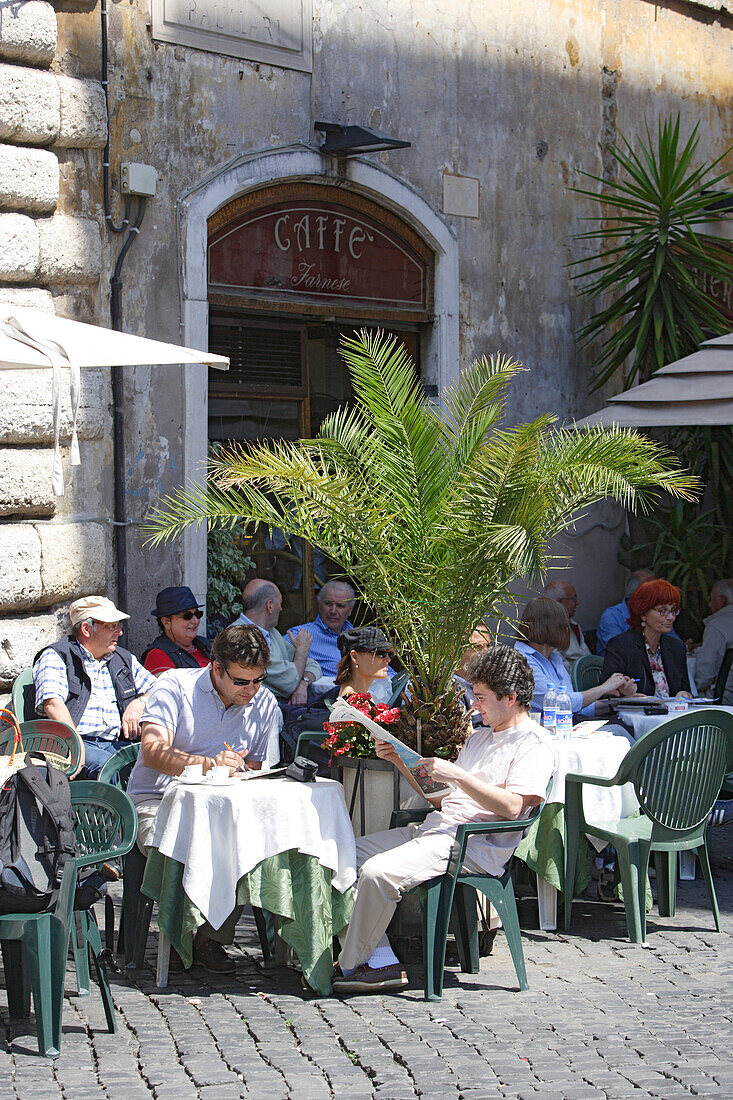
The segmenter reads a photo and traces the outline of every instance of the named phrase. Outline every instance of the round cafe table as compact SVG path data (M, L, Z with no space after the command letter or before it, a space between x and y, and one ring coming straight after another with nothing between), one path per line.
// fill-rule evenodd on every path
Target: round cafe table
M557 895L564 887L564 822L565 776L569 773L595 774L610 778L615 775L621 762L631 746L627 738L599 730L587 736L578 735L562 740L553 739L557 762L551 789L542 811L514 853L537 874L540 926L541 930L555 930L557 926ZM640 810L632 784L612 788L586 786L583 791L584 809L588 820L599 820L632 815ZM590 880L590 860L579 858L574 892L582 892ZM595 838L587 838L598 851L606 845ZM574 729L582 730L582 724Z
M195 930L207 920L215 930L221 926L237 904L250 903L276 915L277 934L295 950L307 981L320 993L330 991L333 935L347 925L353 904L351 887L356 879L355 840L341 785L327 778L304 784L280 776L271 778L231 779L217 785L207 781L190 784L180 781L172 783L161 802L142 887L144 893L158 902L159 942L158 985L165 985L169 950L171 942L187 965L191 963Z

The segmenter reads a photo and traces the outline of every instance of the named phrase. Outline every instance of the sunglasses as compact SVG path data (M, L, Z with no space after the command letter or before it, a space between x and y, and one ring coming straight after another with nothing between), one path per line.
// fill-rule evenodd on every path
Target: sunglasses
M234 685L238 687L244 687L252 685L261 685L265 679L265 674L253 679L234 678L231 675L224 665L220 665L225 673Z
M194 610L190 610L180 613L180 617L185 620L189 621L195 618L199 621L203 616L203 612L199 609Z
M381 657L386 657L390 658L394 655L394 651L391 649L380 648L376 649L369 649L361 651L367 653Z

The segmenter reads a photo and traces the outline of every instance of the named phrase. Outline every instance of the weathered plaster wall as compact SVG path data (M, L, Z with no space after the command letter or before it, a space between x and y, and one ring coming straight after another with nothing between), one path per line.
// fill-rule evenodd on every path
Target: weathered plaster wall
M563 416L585 414L601 402L587 393L589 355L579 356L572 336L586 308L573 293L566 265L581 253L573 238L586 207L569 189L582 181L581 170L602 174L611 168L601 146L621 132L631 136L678 108L687 127L700 120L701 155L714 158L733 142L733 19L717 5L635 0L538 0L534 3L409 0L314 0L315 59L313 76L152 41L146 0L110 5L110 87L113 182L120 159L149 162L159 171L159 190L125 266L124 327L156 338L181 339L176 204L188 189L238 154L313 140L314 119L368 123L412 142L408 150L368 158L383 164L440 211L443 171L478 177L481 185L481 219L444 217L459 242L460 263L460 363L499 349L522 360L533 370L516 388L510 415L521 420L553 408ZM43 206L5 204L0 209L33 220L39 240L23 220L7 223L18 242L18 260L7 278L42 293L47 285L59 308L107 322L107 283L121 240L102 233L101 279L65 285L50 275L37 222L51 210L101 225L100 156L96 145L50 138L48 110L33 131L16 127L5 140L16 162L53 150L61 175L59 197L42 196ZM178 482L184 463L183 427L192 410L182 370L131 370L125 380L130 519L139 523L159 496ZM100 78L99 11L59 14L56 59L51 67L48 41L32 65L56 75L59 98L74 102ZM131 534L130 609L140 618L130 628L134 647L149 638L148 611L159 586L184 580L181 546L154 552L143 550ZM577 577L587 623L617 594L621 573L610 566L598 577L599 555L612 562L616 518L605 510L578 557ZM97 516L100 495L109 511L111 492L107 473L87 489L83 480L62 507ZM95 471L109 469L109 420L104 438L89 444ZM25 54L5 53L7 64L26 65ZM37 449L38 437L28 436L23 445Z

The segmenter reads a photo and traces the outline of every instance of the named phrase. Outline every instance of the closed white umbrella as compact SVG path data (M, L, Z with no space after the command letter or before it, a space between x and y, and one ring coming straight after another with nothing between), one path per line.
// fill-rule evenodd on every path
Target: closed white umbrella
M61 367L69 368L72 421L70 457L72 465L78 465L80 460L76 426L80 399L80 368L108 366L202 364L224 370L228 369L229 360L223 356L140 337L59 317L36 310L0 303L0 369L49 368L53 371L53 414L55 443L53 477L53 489L58 496L64 492L63 475L59 452Z
M605 408L577 422L575 427L586 427L595 425L643 428L677 426L709 426L733 424L733 333L706 341L698 351L658 370L651 380L610 398Z

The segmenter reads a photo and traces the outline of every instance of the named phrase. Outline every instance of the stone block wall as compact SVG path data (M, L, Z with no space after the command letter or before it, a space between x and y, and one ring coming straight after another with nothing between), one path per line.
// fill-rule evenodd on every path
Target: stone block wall
M55 8L44 0L28 0L20 5L4 5L0 25L0 301L52 312L56 311L97 323L102 290L102 212L94 206L81 217L78 204L63 205L62 165L73 155L94 157L97 175L101 174L101 150L106 142L106 112L101 82L56 72L57 20ZM0 371L0 623L0 692L6 692L19 671L30 663L37 649L67 631L67 603L82 594L107 591L110 559L110 386L108 370L83 371L79 434L83 466L72 471L64 498L55 498L51 486L53 432L50 370ZM70 425L68 377L63 377L62 444L68 444Z

